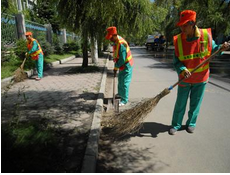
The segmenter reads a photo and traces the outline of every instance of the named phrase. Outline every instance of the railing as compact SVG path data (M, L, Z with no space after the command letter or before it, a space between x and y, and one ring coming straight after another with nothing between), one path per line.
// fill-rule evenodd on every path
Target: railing
M2 13L1 16L1 37L3 45L8 46L14 46L18 38L17 34L17 30L16 21L14 16ZM27 20L25 20L25 25L26 31L30 31L33 33L33 37L37 39L37 40L42 39L46 39L47 29L44 25L34 22ZM62 46L64 43L64 33L62 32L57 33L59 34L54 34L52 31L52 36L53 44L56 43L60 43ZM66 38L65 42L68 42L80 40L78 39L80 38L73 33L66 32Z
M27 20L25 20L25 23L26 31L31 31L33 33L33 37L36 38L46 38L46 30L47 30L44 25L38 24L38 23Z
M1 40L4 45L6 45L10 46L10 45L14 46L16 42L17 38L16 23L15 18L14 16L2 13L1 16Z

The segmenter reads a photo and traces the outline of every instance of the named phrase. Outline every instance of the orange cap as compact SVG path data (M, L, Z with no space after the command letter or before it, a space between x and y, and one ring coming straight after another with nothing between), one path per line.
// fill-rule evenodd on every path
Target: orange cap
M32 32L27 32L26 31L25 36L30 36L28 35L32 36Z
M189 21L194 21L195 23L196 19L196 12L191 10L185 10L181 12L180 15L180 21L175 25L180 26L181 26L185 24Z
M113 27L108 27L107 30L107 34L105 38L108 40L110 40L113 35L117 34L117 32L116 27L112 26Z

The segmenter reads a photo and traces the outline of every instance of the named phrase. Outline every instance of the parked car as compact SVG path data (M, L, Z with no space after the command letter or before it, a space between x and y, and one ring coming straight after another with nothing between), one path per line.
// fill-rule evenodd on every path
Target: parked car
M151 49L153 50L160 51L165 49L165 43L166 41L164 35L154 35L156 36L152 35L149 35L146 41L146 48L147 50Z

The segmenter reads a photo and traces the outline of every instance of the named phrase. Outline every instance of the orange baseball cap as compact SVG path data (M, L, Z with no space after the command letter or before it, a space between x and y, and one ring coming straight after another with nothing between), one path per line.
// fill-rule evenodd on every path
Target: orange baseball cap
M185 10L181 12L180 15L180 21L175 25L177 26L181 26L185 24L189 21L194 21L195 23L196 19L196 12L191 10Z
M27 32L26 31L25 36L30 36L28 35L32 36L32 32Z
M112 26L113 27L108 27L107 30L107 34L105 38L108 40L110 40L112 36L117 34L117 30L116 27Z

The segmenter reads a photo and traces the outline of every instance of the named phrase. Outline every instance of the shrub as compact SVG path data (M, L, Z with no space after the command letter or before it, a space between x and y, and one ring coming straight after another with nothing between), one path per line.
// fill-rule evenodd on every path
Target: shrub
M22 39L18 39L20 40L17 40L15 49L14 50L15 54L19 57L19 59L23 60L25 58L25 54L27 51L27 44L26 40Z
M47 56L54 53L54 49L53 46L52 47L50 43L46 41L43 41L40 43L45 57L46 56Z
M55 45L54 43L54 52L57 54L64 54L64 51L60 43L56 43Z
M70 43L65 43L63 46L64 53L65 52L74 51L78 51L80 49L80 45L78 43L74 42L68 42Z

